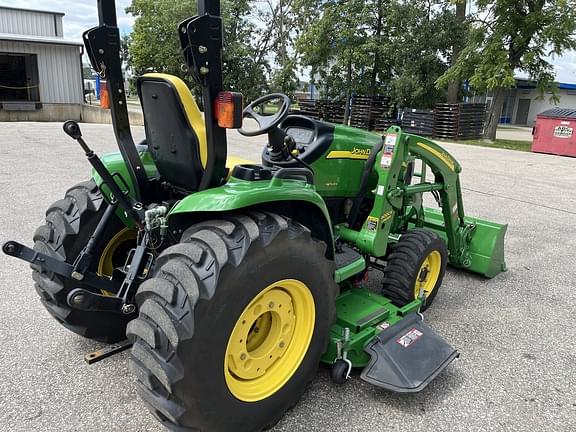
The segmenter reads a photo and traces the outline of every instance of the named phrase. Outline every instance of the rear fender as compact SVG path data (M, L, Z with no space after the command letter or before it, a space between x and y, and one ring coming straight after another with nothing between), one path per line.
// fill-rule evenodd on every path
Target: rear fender
M136 198L135 189L132 178L124 160L120 152L106 153L101 157L102 163L111 174L121 190L125 191L131 198ZM151 155L146 146L138 145L137 148L148 178L154 178L157 174L157 169L154 163ZM102 179L94 169L90 172L92 178L101 191L107 201L111 203L111 191L103 183ZM135 225L133 221L126 217L123 210L119 208L116 213L117 215L127 227L133 228Z
M334 256L333 235L328 211L324 201L313 186L297 180L279 179L252 181L246 181L232 178L225 185L192 194L178 202L168 214L170 226L181 229L199 220L216 217L220 214L245 210L267 210L287 216L301 223L310 229L314 237L323 241L327 244L326 257L332 260Z

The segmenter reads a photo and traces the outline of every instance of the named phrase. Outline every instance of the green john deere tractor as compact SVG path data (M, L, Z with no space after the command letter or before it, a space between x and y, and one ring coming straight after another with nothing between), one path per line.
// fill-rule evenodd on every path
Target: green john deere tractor
M119 56L119 37L113 0L98 0L100 25L83 34L92 65L109 83L113 124L120 152L98 158L83 139L78 124L69 120L63 130L80 144L93 168L91 179L72 188L46 212L46 222L34 233L34 250L11 240L3 245L3 252L32 263L34 284L46 309L67 328L83 336L114 345L86 356L90 363L131 346L130 368L136 379L139 393L154 415L171 430L238 431L260 430L274 424L301 396L321 362L332 365L331 376L336 383L344 383L353 368L363 368L360 378L391 391L410 392L420 391L459 354L422 322L422 313L438 294L447 264L491 278L505 269L503 245L506 226L464 216L458 162L436 143L392 127L382 136L289 113L290 100L282 94L265 95L242 110L242 95L222 91L222 24L219 1L198 0L198 15L179 24L178 32L188 70L203 90L204 117L184 81L166 74L146 74L137 80L145 122L146 142L136 146L131 136ZM269 135L260 163L248 163L227 157L226 128L237 128L244 136ZM369 267L382 271L381 291L373 293L362 285ZM273 100L279 101L277 113L265 116L259 108ZM432 194L441 211L423 207L423 193ZM242 117L252 117L258 129L242 129Z

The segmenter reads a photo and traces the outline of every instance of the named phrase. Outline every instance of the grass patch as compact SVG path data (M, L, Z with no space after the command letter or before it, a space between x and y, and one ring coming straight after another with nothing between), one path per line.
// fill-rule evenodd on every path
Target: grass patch
M497 148L527 152L531 152L532 141L516 140L498 139L494 142L486 140L473 140L451 141L460 144L486 147Z

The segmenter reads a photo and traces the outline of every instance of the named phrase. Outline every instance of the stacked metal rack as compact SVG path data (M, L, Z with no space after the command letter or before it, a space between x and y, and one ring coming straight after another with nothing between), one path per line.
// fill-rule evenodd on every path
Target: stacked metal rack
M374 124L374 130L379 132L383 132L387 130L389 127L394 126L399 126L401 125L401 121L396 119L396 117L381 117L376 120Z
M345 114L346 107L344 101L334 101L326 100L320 102L322 119L328 122L341 124L344 122Z
M386 96L377 95L372 97L372 102L370 114L370 130L374 130L381 131L385 130L392 125L396 118L395 116L391 118L391 112L390 97Z
M402 129L406 132L423 136L432 136L434 131L434 110L426 110L420 109L408 108L403 110L401 125Z
M354 95L352 99L350 121L350 126L371 130L384 130L386 125L390 125L391 121L393 120L390 116L390 97L381 95L371 96Z
M312 99L302 99L298 101L300 109L300 114L316 119L321 119L321 107L318 100Z
M477 139L483 136L486 113L486 104L473 103L445 104L436 104L435 110L434 127L433 133L435 137L446 139Z
M398 124L395 116L390 116L390 97L386 96L355 96L351 99L349 124L354 127L371 130L383 131L392 125ZM346 105L345 101L341 100L325 100L301 99L298 101L299 109L291 112L301 114L316 119L320 119L332 123L343 124L345 119Z
M372 98L365 96L353 95L351 103L350 126L363 129L370 129L370 116L372 104Z

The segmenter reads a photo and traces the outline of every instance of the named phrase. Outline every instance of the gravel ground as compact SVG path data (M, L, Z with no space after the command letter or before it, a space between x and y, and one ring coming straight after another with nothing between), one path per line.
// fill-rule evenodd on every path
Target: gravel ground
M576 159L459 145L445 145L463 165L464 204L468 215L510 224L505 247L509 271L491 280L450 269L434 306L427 313L427 322L459 350L462 356L421 393L413 395L393 394L368 385L355 376L341 388L330 383L327 369L323 367L299 404L280 421L274 431L572 431L576 430L576 332L572 317L576 300L576 274L574 263L576 252ZM127 368L127 356L125 352L90 367L83 362L83 354L100 346L64 330L42 307L33 288L28 265L0 254L0 277L4 294L0 299L0 431L163 431L139 400ZM70 186L86 178L89 169L78 146L62 133L59 123L0 123L0 241L13 239L30 245L33 232L42 221L44 210ZM83 125L85 138L100 154L115 148L111 126ZM232 133L231 153L257 159L263 141L248 141ZM371 283L376 286L379 273L372 273ZM135 128L135 137L142 138L143 128Z

